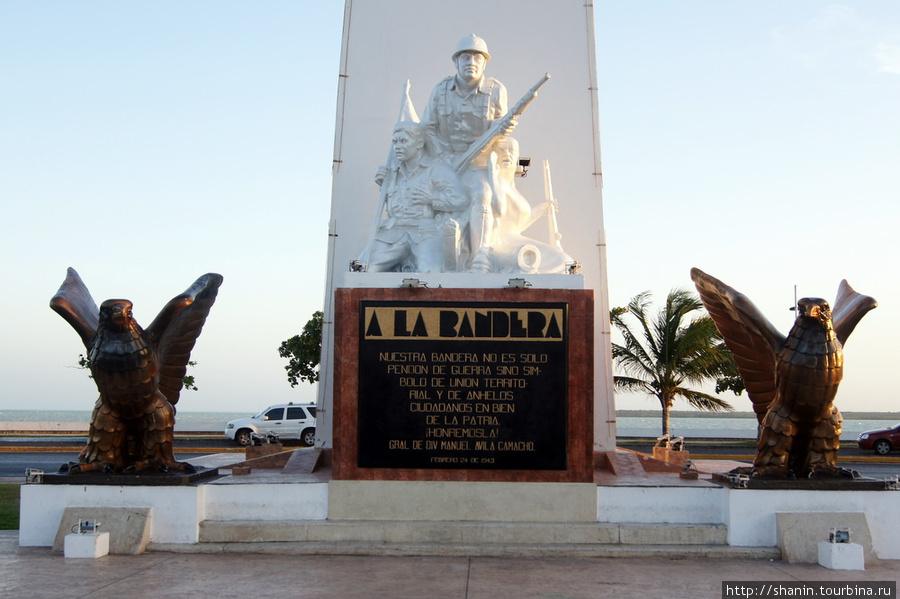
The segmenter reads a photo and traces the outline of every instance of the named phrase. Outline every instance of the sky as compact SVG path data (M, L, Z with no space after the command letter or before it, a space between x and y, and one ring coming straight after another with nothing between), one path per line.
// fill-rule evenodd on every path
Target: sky
M133 300L137 322L148 325L163 305L207 271L222 273L226 279L193 354L198 391L183 392L178 410L255 412L272 403L315 400L314 386L289 387L277 349L323 305L336 97L343 11L341 0L144 2L3 0L0 4L0 271L3 283L0 317L0 409L88 410L97 390L75 361L84 348L75 332L47 306L70 266L78 270L97 302L116 296ZM893 343L900 335L891 295L900 293L897 274L900 170L900 19L895 0L836 3L809 0L744 2L645 0L633 2L595 0L609 297L612 307L647 289L660 301L674 287L690 288L689 268L697 266L749 296L779 330L788 333L794 294L834 299L841 278L880 301L848 341L838 405L843 411L900 411L900 399L890 383L898 358ZM656 400L626 394L616 399L618 409L656 409ZM737 410L750 410L749 399L725 395Z

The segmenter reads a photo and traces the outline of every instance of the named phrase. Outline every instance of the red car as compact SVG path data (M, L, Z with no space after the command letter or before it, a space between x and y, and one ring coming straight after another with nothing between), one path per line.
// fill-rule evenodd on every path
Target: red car
M862 449L873 450L880 455L887 455L892 449L900 447L900 423L890 428L864 432L860 434L857 440L858 446Z

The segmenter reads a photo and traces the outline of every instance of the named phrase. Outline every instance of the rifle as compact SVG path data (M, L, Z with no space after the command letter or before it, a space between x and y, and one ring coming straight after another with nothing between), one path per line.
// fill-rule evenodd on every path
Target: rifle
M553 197L552 184L550 174L550 169L549 160L543 159L545 201L547 202L548 220L548 224L550 244L554 246L558 250L562 251L561 240L561 235L559 231L557 218L558 204L557 200Z
M488 130L472 143L466 153L460 157L454 165L456 172L460 173L477 156L495 140L502 135L502 131L508 126L512 119L520 116L537 95L537 91L550 77L550 73L545 73L541 79L533 86L526 93L504 116L497 120L493 121Z

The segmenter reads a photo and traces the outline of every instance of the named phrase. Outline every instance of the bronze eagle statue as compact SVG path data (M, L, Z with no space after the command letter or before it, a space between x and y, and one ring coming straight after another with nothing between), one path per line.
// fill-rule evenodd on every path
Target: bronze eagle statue
M223 279L220 274L205 274L183 293L170 300L148 327L143 330L133 318L131 301L123 299L108 299L98 308L77 272L69 267L65 280L50 302L51 308L61 315L78 333L87 349L88 364L99 393L92 415L87 444L78 457L78 461L60 469L72 473L100 470L113 473L149 470L194 472L193 465L175 461L173 452L174 406L178 401L191 352L214 302Z
M759 423L759 434L752 472L754 476L776 478L834 476L843 474L836 464L842 418L833 402L843 373L843 345L862 317L877 305L876 299L855 292L845 280L841 281L833 311L826 300L819 298L803 298L798 301L796 319L787 337L781 334L746 296L697 268L692 268L691 276L706 308L733 354Z

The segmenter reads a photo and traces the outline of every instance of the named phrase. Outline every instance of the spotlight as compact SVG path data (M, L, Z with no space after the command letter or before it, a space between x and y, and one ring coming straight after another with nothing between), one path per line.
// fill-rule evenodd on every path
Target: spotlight
M829 534L828 542L833 543L850 543L850 529L835 529L833 528Z
M412 278L406 278L402 280L402 281L400 286L404 288L422 288L427 287L427 282L422 281L418 279Z
M95 534L99 533L100 521L80 521L71 528L72 533L82 534L80 535L89 534Z
M516 169L515 176L523 178L527 176L528 170L530 166L531 158L529 157L520 157Z

